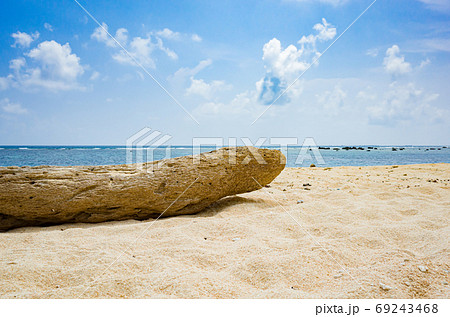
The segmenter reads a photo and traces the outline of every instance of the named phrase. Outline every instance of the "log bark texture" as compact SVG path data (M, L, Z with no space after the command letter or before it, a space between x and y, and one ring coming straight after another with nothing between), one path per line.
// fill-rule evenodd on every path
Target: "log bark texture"
M64 167L48 166L26 167L0 167L0 231L26 226L42 226L75 222L95 223L107 221L131 219L142 220L152 218L191 214L196 213L223 197L257 190L273 181L285 167L285 156L278 150L239 147L237 148L224 148L211 152L141 164L101 166L82 166ZM262 158L265 163L260 160L255 159Z

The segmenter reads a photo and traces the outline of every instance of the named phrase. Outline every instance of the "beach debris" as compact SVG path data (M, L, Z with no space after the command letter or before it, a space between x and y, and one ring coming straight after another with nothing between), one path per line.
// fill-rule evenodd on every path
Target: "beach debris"
M285 167L286 157L278 150L249 147L225 148L192 156L185 156L148 163L101 166L70 166L64 167L48 166L26 167L0 167L0 231L27 226L37 226L70 223L95 223L130 219L141 220L152 218L191 214L197 213L218 200L224 197L257 190L273 181Z
M297 204L300 204L304 202L303 200L297 200Z
M232 238L232 241L235 242L240 240L240 238Z
M426 266L421 266L423 265L419 266L418 265L418 269L422 272L424 273L428 271L428 267Z
M316 165L315 164L311 164L310 167L316 167Z
M305 187L310 186L312 185L308 183L304 183L303 186Z
M446 280L445 282L444 280L443 285L449 285L449 284Z
M391 290L393 288L390 286L380 282L379 285L382 290L387 291Z

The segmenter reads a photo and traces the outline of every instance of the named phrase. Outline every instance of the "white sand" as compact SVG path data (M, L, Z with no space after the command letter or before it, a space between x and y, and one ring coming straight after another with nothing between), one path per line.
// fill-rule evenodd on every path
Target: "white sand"
M0 298L91 298L96 297L167 298L373 298L449 298L448 274L449 264L450 163L393 167L355 167L287 169L267 188L251 193L223 199L200 214L159 220L114 222L99 224L74 224L42 228L22 228L0 234ZM380 282L393 288L387 291L380 289ZM418 266L427 266L428 272L421 272Z

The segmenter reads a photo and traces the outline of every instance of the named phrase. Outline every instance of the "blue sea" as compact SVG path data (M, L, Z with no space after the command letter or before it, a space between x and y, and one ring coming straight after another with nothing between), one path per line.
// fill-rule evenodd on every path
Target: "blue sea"
M403 165L408 164L439 163L450 163L450 150L448 146L375 146L362 145L357 147L333 146L323 146L316 150L305 150L298 146L291 146L287 148L287 167L294 167L310 166L311 163L322 167L345 166ZM32 166L47 165L66 166L89 165L110 165L127 163L126 159L127 149L123 146L0 146L0 166ZM152 160L189 155L199 152L215 151L215 147L203 147L195 149L190 146L172 146L152 149ZM277 148L275 145L266 148Z

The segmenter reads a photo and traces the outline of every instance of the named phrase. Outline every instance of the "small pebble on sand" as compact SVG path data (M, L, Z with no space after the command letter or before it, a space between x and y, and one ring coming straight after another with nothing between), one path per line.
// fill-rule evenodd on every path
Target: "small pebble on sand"
M387 291L391 290L392 288L392 287L387 285L383 283L380 283L379 285L382 290Z
M422 272L427 272L428 271L428 267L424 266L418 266L418 269Z

